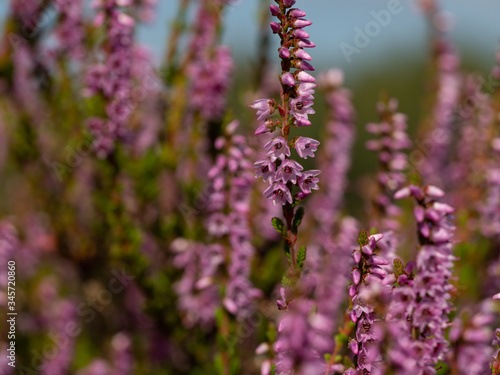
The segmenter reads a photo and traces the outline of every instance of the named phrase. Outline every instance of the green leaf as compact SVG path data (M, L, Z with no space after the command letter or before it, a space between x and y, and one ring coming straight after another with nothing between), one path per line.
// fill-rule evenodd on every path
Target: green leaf
M286 276L283 276L282 279L281 283L283 287L291 286L292 285L292 281Z
M285 226L283 222L280 218L274 217L272 219L272 225L276 230L279 233L284 236L285 236Z
M395 258L397 259L394 259L393 263L396 276L399 276L403 274L404 272L404 266L402 262L399 258Z
M325 353L324 356L325 362L329 362L331 358L331 354L329 353Z
M283 245L283 249L285 254L287 258L291 261L290 249L286 241L285 243L284 241Z
M299 207L296 212L293 220L292 227L292 232L295 234L297 234L298 228L300 225L305 213L305 211L303 207Z
M306 257L307 250L305 246L303 246L298 250L297 257L297 267L300 271L302 269L305 261Z
M368 244L368 232L364 229L360 231L358 238L358 243L361 247Z

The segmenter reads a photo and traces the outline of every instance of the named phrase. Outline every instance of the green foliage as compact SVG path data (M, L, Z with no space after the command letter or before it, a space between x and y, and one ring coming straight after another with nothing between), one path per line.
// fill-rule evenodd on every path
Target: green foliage
M404 266L402 262L399 258L397 258L393 260L394 269L396 276L399 276L403 274L404 272Z
M369 236L367 231L363 229L363 230L360 231L357 242L361 247L368 244L368 238Z
M285 225L281 219L276 217L273 217L271 221L272 223L272 225L277 232L284 236L286 235L285 226Z
M297 254L297 267L300 271L302 269L305 261L307 252L307 248L304 246L302 246L299 250Z
M292 232L295 234L297 234L298 228L300 225L304 216L305 212L304 208L302 206L298 208L295 214L292 225Z

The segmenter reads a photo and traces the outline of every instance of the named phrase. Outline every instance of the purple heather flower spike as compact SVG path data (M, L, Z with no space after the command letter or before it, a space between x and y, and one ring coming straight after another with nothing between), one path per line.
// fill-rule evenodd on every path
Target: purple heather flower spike
M295 145L295 147L297 151L297 152L301 158L307 159L308 156L312 157L316 156L314 154L317 150L318 145L319 146L320 142L311 138L305 137L300 137L296 140Z

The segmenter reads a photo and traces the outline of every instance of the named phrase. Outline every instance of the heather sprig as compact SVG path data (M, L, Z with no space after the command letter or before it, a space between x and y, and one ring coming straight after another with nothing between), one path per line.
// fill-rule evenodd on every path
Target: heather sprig
M207 232L214 237L216 241L225 247L228 260L228 277L223 304L227 311L241 319L247 316L253 309L253 299L260 295L260 291L253 287L249 279L252 259L255 252L252 242L252 231L249 224L250 204L250 195L254 180L251 173L252 164L249 160L252 154L251 149L247 146L245 137L235 133L239 124L236 120L226 126L224 134L216 140L215 146L220 152L213 167L209 170L208 175L212 193L209 197L208 204L209 215L206 221Z
M355 337L350 340L348 346L354 356L354 363L357 373L371 373L376 362L380 360L380 351L379 344L382 337L383 328L381 326L380 318L376 316L375 307L370 301L373 289L382 288L382 281L387 275L385 270L381 267L390 263L375 253L377 249L377 242L381 240L384 235L380 234L368 235L367 231L361 231L358 240L359 248L353 251L352 255L355 265L351 272L352 283L348 287L348 293L352 300L352 305L348 313L350 318L355 325Z
M127 12L132 4L131 0L120 1L116 0L99 0L94 3L97 13L94 23L98 27L103 27L105 34L105 40L102 46L105 61L95 63L88 68L86 76L84 94L90 97L100 93L104 99L107 118L99 117L89 118L87 125L91 133L95 138L93 146L99 158L105 158L114 151L117 141L125 139L129 130L127 124L131 116L133 107L131 102L130 93L132 81L132 68L135 21Z
M297 229L303 215L303 211L295 210L296 205L318 187L320 170L305 170L292 156L291 150L294 148L300 158L314 157L319 141L306 137L290 137L291 127L311 126L308 116L315 113L312 107L314 98L315 78L305 72L315 70L308 62L311 58L304 49L316 46L308 40L309 36L303 28L312 24L310 21L303 19L305 12L292 7L296 1L284 0L277 0L277 5L270 5L271 14L277 18L278 22L271 22L271 28L274 33L279 35L281 42L279 53L282 63L280 104L273 99L262 99L255 101L251 107L256 110L260 125L254 134L275 133L279 128L279 134L274 136L265 146L267 153L266 159L255 162L257 177L262 176L270 185L263 193L276 204L282 205L285 223L276 217L273 224L284 237L289 255L292 273L296 271L297 263L295 244L297 240Z

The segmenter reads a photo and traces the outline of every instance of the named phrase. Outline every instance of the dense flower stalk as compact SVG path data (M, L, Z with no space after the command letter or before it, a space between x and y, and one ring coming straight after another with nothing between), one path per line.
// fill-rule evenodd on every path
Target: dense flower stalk
M98 10L95 20L96 26L105 26L105 41L103 47L105 59L102 63L96 63L88 68L85 83L85 95L90 96L100 94L105 98L107 119L98 117L89 118L87 125L95 138L93 146L98 156L103 158L112 153L115 148L116 141L125 139L128 131L126 126L132 113L133 108L130 95L132 80L132 67L134 42L133 37L135 22L126 12L132 3L131 0L120 1L114 0L107 1L99 0L93 4Z
M403 151L410 148L411 142L406 132L407 124L407 120L405 115L397 112L398 102L394 98L385 102L382 101L377 104L377 108L381 121L380 123L369 123L366 128L368 132L377 136L377 138L366 142L366 148L377 153L379 161L379 171L377 175L378 187L378 191L376 196L373 201L374 209L373 221L372 225L383 231L392 230L396 230L400 227L397 218L400 214L400 210L394 203L392 197L395 191L399 189L405 181L404 171L408 165L407 157Z
M80 59L84 56L85 52L83 43L85 35L85 27L83 23L83 0L56 0L55 5L60 14L60 20L55 29L55 34L59 42L59 50L64 54L68 54L73 58Z
M488 159L484 179L484 187L485 189L483 201L479 203L478 210L480 214L480 229L483 235L490 238L498 238L500 235L500 143L500 120L499 122L500 111L500 51L498 51L496 57L496 64L492 71L491 75L494 81L495 90L493 96L491 105L493 111L491 124L491 128L489 132L487 151Z
M226 101L226 96L231 80L231 73L233 69L233 62L231 53L228 47L217 45L217 37L223 9L226 2L218 0L202 0L197 13L193 37L190 43L190 54L188 58L187 71L190 82L190 98L189 102L192 110L199 113L205 121L220 121L225 113Z
M308 40L309 35L302 29L312 23L302 18L306 14L302 11L292 7L296 1L284 0L277 0L278 6L270 5L271 12L280 22L271 22L271 30L280 36L281 44L279 55L282 61L281 88L281 105L272 99L262 99L255 101L251 107L257 110L258 120L262 123L254 134L273 133L280 128L280 134L271 139L265 146L268 157L255 163L257 177L262 177L264 181L268 181L271 186L263 193L276 204L283 206L283 213L286 223L286 232L284 236L290 250L291 268L293 273L296 267L296 258L295 245L297 238L295 229L292 223L295 217L294 204L300 201L310 194L312 190L318 189L318 180L319 170L304 171L303 167L295 160L291 158L291 149L295 148L298 156L305 159L313 157L319 144L317 140L306 137L296 137L289 140L291 127L310 126L309 115L315 113L312 108L314 96L315 79L305 71L315 70L308 62L311 58L304 49L316 46ZM272 117L276 111L280 112L278 118ZM294 187L299 188L295 194Z
M307 265L309 270L316 274L307 278L316 277L314 298L317 308L318 319L322 321L322 324L315 327L317 333L322 347L318 347L317 351L321 355L334 353L335 344L332 338L335 334L342 317L344 317L344 312L341 308L346 300L346 295L345 291L349 280L349 271L352 267L351 250L355 244L354 240L359 232L359 225L357 221L349 216L341 220L338 226L338 232L335 236L325 237L324 241L320 243L322 253L318 252L314 254L314 248L309 249L308 261ZM319 264L315 265L310 264L314 262Z
M326 232L331 233L338 220L343 203L344 192L347 186L347 175L351 162L351 151L355 137L355 112L351 102L351 92L342 86L344 79L342 71L338 69L332 69L320 76L320 84L325 94L327 104L329 109L326 127L327 131L325 144L318 158L319 167L323 174L325 188L313 197L311 204L316 219L320 227Z
M451 311L450 294L454 289L450 281L452 274L453 262L455 258L452 254L452 243L454 228L450 222L450 216L455 210L447 204L439 202L438 199L444 197L444 192L440 189L431 185L421 188L411 184L395 193L395 198L399 199L411 196L415 198L417 204L414 210L414 214L418 227L419 249L416 261L416 275L413 286L416 298L413 303L412 310L412 327L418 331L417 338L425 343L420 370L425 374L435 374L434 366L438 361L443 360L448 348L449 343L445 336L445 331L449 323L447 314Z
M218 286L216 285L215 280L219 266L224 262L224 251L221 245L217 244L211 245L207 245L187 240L182 238L178 238L171 244L171 248L176 254L174 258L174 266L183 270L183 277L173 286L179 297L178 304L178 308L184 315L183 323L188 327L198 324L204 327L211 327L214 322L216 308L220 305L221 300Z
M134 369L134 363L132 343L130 338L126 333L120 332L113 336L111 341L112 353L112 358L113 368L109 375L129 375L133 373Z
M381 240L383 236L382 234L377 234L369 236L366 232L362 231L358 239L359 249L354 250L352 254L355 263L355 267L351 270L352 283L348 288L349 295L352 299L352 307L349 312L349 317L355 324L355 338L351 339L349 343L349 348L353 354L357 373L366 374L376 373L375 371L376 364L380 359L380 350L379 346L382 338L382 331L380 319L376 314L374 306L370 302L371 289L382 285L381 282L387 275L385 270L381 267L390 263L386 259L375 254L377 247L377 242ZM352 369L347 369L346 374L352 373Z
M275 344L274 348L276 353L276 375L301 374L319 374L324 373L325 369L324 361L316 350L321 342L313 328L326 323L319 316L312 311L313 306L310 300L302 299L295 299L288 305L287 310L279 323L278 334L278 339ZM324 352L326 347L320 348Z
M449 336L452 344L453 351L450 356L450 359L460 375L480 375L488 373L489 363L493 350L491 344L493 333L489 325L494 321L495 317L490 313L481 311L469 317L469 311L463 311L461 315L454 320Z
M248 159L251 155L251 149L245 144L246 138L234 133L239 123L235 121L226 126L225 134L216 140L215 147L223 152L218 156L215 164L208 173L212 193L208 200L208 209L210 213L206 223L208 233L215 237L217 241L227 240L226 246L230 249L228 253L229 262L227 287L223 304L229 312L243 318L252 311L252 300L259 295L260 291L254 288L249 279L251 267L251 263L255 250L252 244L252 232L249 224L250 202L251 189L253 185L253 177L251 173L252 164Z
M439 9L435 1L424 1L424 10L428 14L429 24L433 27L434 35L432 56L433 80L431 87L435 96L432 103L428 109L429 113L428 124L423 128L425 132L419 146L423 151L425 156L419 168L426 182L443 186L447 181L442 178L446 173L446 168L449 162L450 149L457 115L457 107L460 97L460 91L461 79L459 71L460 60L452 43L446 36L446 32L449 27L443 13Z

